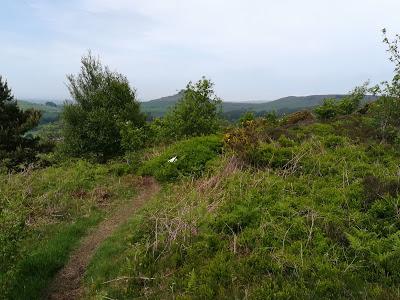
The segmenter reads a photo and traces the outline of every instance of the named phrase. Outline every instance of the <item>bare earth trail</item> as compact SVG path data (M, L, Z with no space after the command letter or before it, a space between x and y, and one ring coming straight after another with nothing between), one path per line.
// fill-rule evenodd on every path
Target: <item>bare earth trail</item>
M144 178L141 187L139 194L131 201L119 207L114 214L99 224L95 230L83 239L79 247L72 253L68 262L57 274L52 283L47 294L47 299L57 300L62 299L69 300L78 299L83 296L82 279L87 267L93 255L102 242L110 236L119 226L128 221L135 211L141 207L146 201L159 192L160 187L154 179L150 178Z

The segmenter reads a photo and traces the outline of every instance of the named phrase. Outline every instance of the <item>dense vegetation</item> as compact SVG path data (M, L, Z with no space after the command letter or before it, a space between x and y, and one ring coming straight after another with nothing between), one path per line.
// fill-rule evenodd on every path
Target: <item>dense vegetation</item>
M120 299L147 297L153 299L178 297L187 298L279 298L283 299L294 298L355 298L386 299L399 297L398 290L399 279L397 270L400 266L399 239L400 220L398 214L398 151L389 146L380 145L378 140L371 139L358 141L345 130L356 122L368 123L369 119L358 116L343 119L327 124L287 127L277 140L260 140L258 157L263 166L243 165L229 155L221 157L208 166L205 177L197 181L184 180L175 185L168 185L160 196L129 224L123 228L98 251L87 274L88 295L100 295ZM363 125L359 124L358 130L363 131Z
M221 299L243 298L260 299L393 299L400 298L400 194L399 168L400 162L400 55L397 47L400 37L391 42L385 35L384 41L395 65L394 80L372 87L362 85L340 99L327 99L313 110L304 110L285 115L271 113L261 116L249 112L242 115L237 123L221 122L220 99L214 94L212 81L203 78L187 85L165 117L147 121L136 98L136 93L123 75L111 71L90 54L83 57L81 73L68 76L70 92L74 102L65 104L60 125L63 134L57 138L48 137L55 147L52 153L45 153L35 146L25 147L34 152L16 168L2 167L0 175L0 295L5 299L34 299L42 297L58 270L63 267L83 236L122 203L134 197L143 176L152 176L162 184L162 190L97 249L85 274L83 285L86 299L180 298ZM39 119L30 122L20 116L38 116L38 112L23 112L17 106L7 85L0 80L1 117L10 123L2 122L0 133L11 141L39 140L25 135ZM1 161L3 167L19 147L4 148Z
M22 110L26 110L33 109L41 112L41 117L39 123L39 125L43 125L56 122L59 121L61 112L62 110L62 105L58 105L53 102L46 102L46 104L41 104L28 101L17 100L17 104Z
M24 134L37 125L40 118L40 112L35 110L28 110L24 111L19 108L15 100L11 90L8 86L7 81L4 81L0 75L0 171L3 169L9 170L14 169L21 169L26 165L36 160L36 155L39 150L38 140L30 136L24 136Z
M99 60L95 58L90 54L82 58L82 63L81 72L77 76L71 75L67 76L69 83L68 87L71 95L75 102L65 104L63 111L64 130L63 134L64 140L65 151L72 156L87 156L96 157L97 160L104 161L117 155L121 154L122 151L120 127L127 124L135 128L139 128L144 125L145 117L140 111L140 106L136 99L135 91L129 85L129 83L123 75L110 71L107 67L103 67Z

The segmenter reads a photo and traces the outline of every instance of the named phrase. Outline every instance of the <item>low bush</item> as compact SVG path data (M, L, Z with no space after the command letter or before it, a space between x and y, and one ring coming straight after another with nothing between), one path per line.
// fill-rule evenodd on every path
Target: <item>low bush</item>
M139 174L147 176L153 176L160 181L172 181L185 176L192 176L197 177L201 175L206 168L206 164L217 156L222 150L222 142L220 136L209 136L207 137L197 137L178 142L167 149L160 155L151 159L143 164L139 169Z
M307 124L314 122L316 118L314 116L310 111L299 111L294 113L293 113L283 118L283 122L282 120L283 125L290 126L296 125Z

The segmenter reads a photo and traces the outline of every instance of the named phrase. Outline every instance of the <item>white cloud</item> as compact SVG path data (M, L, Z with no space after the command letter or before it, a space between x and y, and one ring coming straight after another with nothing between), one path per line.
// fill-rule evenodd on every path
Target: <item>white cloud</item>
M166 95L184 86L189 79L194 80L204 74L214 78L218 92L227 100L253 99L269 99L290 94L303 94L325 92L343 92L365 79L380 80L380 76L390 76L390 70L381 41L380 31L384 26L395 32L400 32L397 13L400 9L399 0L357 0L349 1L307 0L303 1L289 0L276 1L242 0L79 0L68 1L31 0L29 9L33 19L39 20L50 33L32 53L46 53L52 63L46 63L45 59L27 64L26 73L30 72L41 62L40 70L50 69L51 78L43 73L37 79L58 87L54 82L72 69L79 70L77 52L90 48L112 67L127 75L145 99ZM23 88L24 82L10 70L21 94L28 94L29 90ZM24 45L23 32L22 37L13 47L31 49L29 42ZM8 51L9 61L17 60L17 55ZM62 95L66 92L64 88L51 93ZM8 69L12 69L18 62L5 64ZM53 69L56 59L63 60ZM46 96L45 84L42 92ZM0 55L6 51L0 49Z

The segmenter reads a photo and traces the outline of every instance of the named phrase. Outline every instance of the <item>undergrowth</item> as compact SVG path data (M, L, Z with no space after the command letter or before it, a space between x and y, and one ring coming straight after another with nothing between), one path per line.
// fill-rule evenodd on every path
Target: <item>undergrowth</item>
M208 162L217 157L222 152L222 142L220 136L206 136L204 137L197 137L186 140L180 141L168 148L161 154L145 162L139 169L139 174L147 176L153 176L160 181L172 181L187 176L200 177L204 171Z
M244 149L258 154L257 159L244 164L228 154L209 164L207 175L194 181L189 178L165 186L161 194L103 245L96 254L85 277L87 298L130 299L134 298L221 299L243 298L260 299L392 299L400 297L400 279L398 271L400 267L400 211L398 189L399 156L395 147L381 144L372 137L354 139L344 130L341 134L336 123L289 127L277 138L257 141L257 146ZM169 158L175 153L169 153L163 159Z

